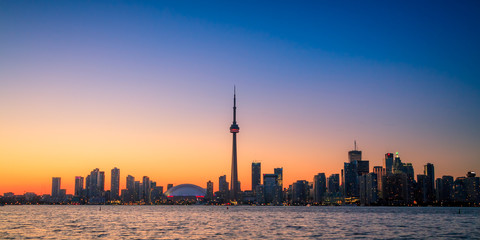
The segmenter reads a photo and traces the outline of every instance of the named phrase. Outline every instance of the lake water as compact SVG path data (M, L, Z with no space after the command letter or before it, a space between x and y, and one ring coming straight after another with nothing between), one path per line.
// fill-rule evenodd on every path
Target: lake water
M425 239L480 238L480 208L400 207L287 207L239 206L207 206L100 206L81 206L60 206L0 206L0 239L21 238L85 239L94 238L117 239L176 239L180 238L197 239L286 239L351 238L384 239L388 238Z

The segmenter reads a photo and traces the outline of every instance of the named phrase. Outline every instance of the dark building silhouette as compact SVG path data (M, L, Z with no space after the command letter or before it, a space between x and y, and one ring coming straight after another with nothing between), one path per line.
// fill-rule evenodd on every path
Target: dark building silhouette
M212 181L208 181L207 184L205 199L206 200L210 201L214 199L214 185Z
M430 163L427 163L424 167L424 174L426 177L426 183L425 181L426 189L426 199L428 203L433 203L435 200L435 190L434 185L435 187L435 182L434 165Z
M362 159L362 151L357 150L356 140L355 142L354 140L354 150L348 152L348 158L349 162L357 161L361 161Z
M142 198L146 204L151 202L151 182L148 176L143 176L142 188L143 188L142 192L143 194Z
M279 188L278 197L278 202L282 202L283 200L283 168L274 168L274 174L278 175L277 176L277 183Z
M264 200L265 198L264 203L266 204L270 204L277 205L281 203L281 189L278 180L278 175L276 174L263 174L263 182Z
M386 174L391 173L393 173L393 164L394 154L392 153L386 153L385 156L384 161L384 165L383 167L385 168Z
M406 205L408 201L408 188L407 175L404 173L395 173L393 174L387 174L383 179L383 194L384 200L386 205Z
M307 203L309 194L309 185L308 181L304 180L300 180L292 184L292 199L291 203L295 205L303 205Z
M320 204L323 202L324 196L326 193L326 178L324 173L320 173L314 176L314 178L313 185L314 183L313 190L313 199L314 203L316 203Z
M219 195L218 197L220 201L228 201L229 195L229 185L227 181L226 180L226 175L224 175L219 177Z
M119 200L120 182L120 170L116 167L111 170L111 180L110 199L113 200Z
M373 173L375 173L377 177L377 195L379 199L382 199L383 197L383 177L386 176L386 169L380 166L374 166L373 169Z
M230 189L231 199L233 201L237 201L238 199L240 190L239 189L238 177L237 162L237 151L236 134L239 133L239 126L237 125L236 118L236 93L234 88L234 96L233 117L233 122L231 126L230 127L230 132L232 133L233 137L232 157L231 178L231 185Z
M373 173L369 173L358 177L360 178L359 179L359 187L360 201L361 205L369 205L376 204L378 199L378 193L377 174Z
M252 162L252 185L251 190L255 192L256 188L256 186L261 184L261 163L259 162Z
M344 197L348 198L357 197L358 197L358 176L357 165L357 161L353 161L348 163L344 163L344 168L342 172L342 184Z
M136 195L135 183L135 179L133 176L129 175L126 178L126 194L124 197L122 192L122 197L123 197L125 202L134 202L137 194Z
M360 160L358 161L357 162L357 170L358 176L360 176L365 175L369 173L369 161L367 160Z
M59 198L61 194L60 192L61 188L61 178L59 177L53 177L52 180L52 189L51 194L52 198Z
M331 174L328 178L327 180L328 184L328 188L327 186L328 193L336 193L340 192L340 187L339 174Z
M81 196L83 195L84 187L84 178L80 176L76 176L75 179L75 185L74 196Z

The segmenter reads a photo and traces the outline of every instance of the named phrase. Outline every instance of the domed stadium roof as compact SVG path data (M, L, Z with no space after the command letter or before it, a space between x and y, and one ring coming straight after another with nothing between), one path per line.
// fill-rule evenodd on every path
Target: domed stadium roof
M170 197L187 197L196 196L196 197L200 196L204 197L206 193L206 189L200 187L196 185L190 184L182 184L173 187L168 190L164 193L165 196Z

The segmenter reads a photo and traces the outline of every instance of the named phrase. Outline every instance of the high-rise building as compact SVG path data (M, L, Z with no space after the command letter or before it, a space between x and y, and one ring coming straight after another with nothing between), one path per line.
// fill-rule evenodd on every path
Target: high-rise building
M52 190L51 194L52 198L59 198L60 196L61 180L61 178L59 177L53 177L52 180Z
M393 164L394 154L392 153L387 153L385 154L384 163L384 167L386 171L386 175L387 174L393 173Z
M83 195L84 183L84 178L80 176L76 176L75 179L75 188L74 195L77 196L81 196Z
M454 182L454 178L451 176L442 176L441 180L441 189L437 189L437 192L439 192L439 197L437 200L441 201L439 202L448 203L453 202L454 198L453 186Z
M226 175L224 175L219 177L219 190L220 194L219 198L223 201L227 201L229 196L229 185L227 181L226 180Z
M348 163L346 161L344 164L344 168L342 172L342 184L344 197L348 198L357 197L358 197L358 176L357 165L357 161L353 161Z
M277 182L279 190L278 191L277 202L281 203L282 201L283 203L283 168L274 168L274 174L278 175L277 176Z
M252 162L252 191L255 191L257 185L261 184L261 163L259 162Z
M111 200L119 200L120 182L120 170L116 167L111 170L111 187L110 192L111 196Z
M292 204L297 205L303 205L307 203L308 202L309 190L309 185L308 181L304 180L298 180L297 182L293 183L292 188Z
M327 178L328 185L327 190L328 188L328 193L338 193L340 190L340 185L339 174L332 174Z
M427 200L430 204L431 203L435 201L435 190L434 185L435 187L435 182L434 165L430 163L427 163L424 167L424 175L426 175L426 194Z
M87 194L90 199L91 202L99 203L103 200L99 199L103 197L105 180L105 174L97 168L92 171L91 172L89 176L87 176L86 187L87 185Z
M263 174L263 182L265 199L265 203L268 204L279 204L280 202L280 198L279 200L281 190L278 181L278 175L276 174Z
M383 187L383 182L382 177L386 175L386 169L380 166L374 166L373 169L373 173L375 173L377 177L377 186L378 198L383 198L383 191L382 193Z
M392 174L388 174L383 177L383 197L387 205L406 205L408 200L408 190L407 175L404 173L396 173Z
M232 201L236 201L238 200L239 192L238 185L239 187L238 180L237 159L237 151L236 134L239 133L239 126L237 125L236 118L236 93L234 88L234 96L233 117L233 122L230 128L230 131L233 135L232 159L231 176L231 185L230 189L231 199Z
M378 199L378 194L377 187L378 189L377 178L377 174L373 173L368 173L368 174L360 176L359 177L359 185L360 203L363 205L371 205L376 203Z
M367 160L358 160L357 163L357 168L358 176L360 176L365 175L369 173L369 161Z
M214 199L214 186L212 181L208 181L207 183L206 194L205 199L210 201Z
M319 204L323 202L323 199L326 192L326 178L324 173L320 173L314 176L314 178L313 185L314 183L313 190L313 199L314 203L318 203Z
M274 168L274 174L276 174L278 178L277 179L278 184L282 190L283 188L283 168Z
M151 182L148 176L144 176L143 179L142 185L143 189L143 198L146 204L151 202Z
M135 188L135 179L133 176L129 175L126 178L126 196L123 196L125 202L134 202L135 200L136 191Z
M140 181L135 181L135 201L141 201L143 198L143 187Z
M354 141L354 150L348 152L348 156L349 162L357 161L361 161L362 159L362 151L357 150L356 141Z

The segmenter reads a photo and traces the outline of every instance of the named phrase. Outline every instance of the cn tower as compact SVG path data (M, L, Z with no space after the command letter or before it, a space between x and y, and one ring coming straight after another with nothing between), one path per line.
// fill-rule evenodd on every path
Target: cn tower
M236 94L235 85L234 87L234 96L233 117L233 122L230 128L230 131L233 135L232 159L231 176L231 188L230 186L231 194L231 201L236 201L238 200L239 190L238 178L237 163L237 149L236 138L236 134L239 133L239 127L236 122Z

